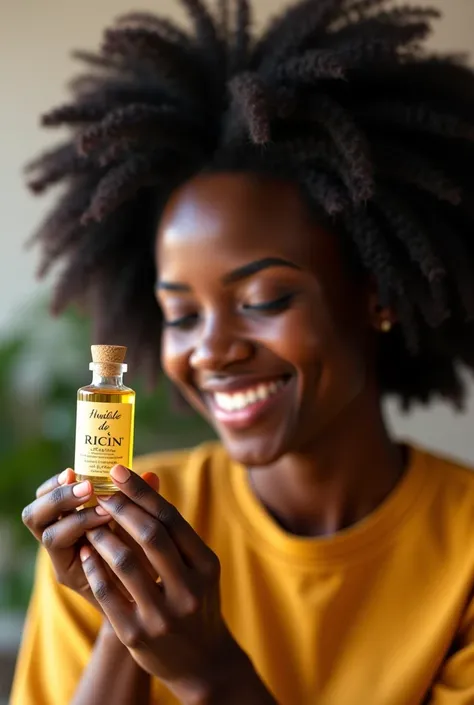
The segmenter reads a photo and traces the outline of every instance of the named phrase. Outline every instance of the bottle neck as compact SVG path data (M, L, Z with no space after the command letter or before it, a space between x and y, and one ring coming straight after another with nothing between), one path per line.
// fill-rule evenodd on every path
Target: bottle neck
M100 387L117 388L123 387L123 373L112 375L106 376L96 371L93 371L92 381L92 385L96 387Z
M119 388L123 387L123 375L127 370L127 365L123 363L105 362L91 362L89 368L93 374L92 385L96 387Z

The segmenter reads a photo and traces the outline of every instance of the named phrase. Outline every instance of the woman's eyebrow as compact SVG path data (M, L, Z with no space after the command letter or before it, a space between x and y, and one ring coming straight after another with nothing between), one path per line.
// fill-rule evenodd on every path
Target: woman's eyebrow
M240 267L225 275L222 279L224 284L230 284L241 280L251 276L263 270L274 267L286 267L294 269L301 270L301 267L290 261L282 258L274 257L269 257L254 261Z
M300 266L286 259L275 257L268 257L251 262L240 267L230 272L222 277L223 284L227 285L242 280L266 269L274 267L284 267L301 270ZM189 292L191 289L187 284L162 280L158 280L156 284L156 290L176 292Z

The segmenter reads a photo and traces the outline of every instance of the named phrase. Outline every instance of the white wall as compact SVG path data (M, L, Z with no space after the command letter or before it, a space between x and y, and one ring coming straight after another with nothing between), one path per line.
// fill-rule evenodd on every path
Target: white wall
M0 269L0 335L11 321L19 318L39 289L34 277L35 255L24 251L23 244L47 207L48 199L37 200L26 193L19 168L34 154L57 140L58 134L49 135L37 126L39 114L65 98L64 87L74 68L74 63L67 57L71 48L96 48L103 27L116 15L134 8L151 10L184 17L177 0L83 0L79 2L71 0L3 0L0 24L0 85L2 100L0 112L0 242L1 246ZM433 447L442 449L474 462L474 404L472 400L465 416L456 416L450 410L440 406L427 412L418 412L407 419L400 419L391 407L390 414L396 429ZM474 46L474 0L414 0L414 4L434 5L442 8L445 14L432 41L435 47L451 50L472 50ZM255 0L258 23L285 4L282 0Z

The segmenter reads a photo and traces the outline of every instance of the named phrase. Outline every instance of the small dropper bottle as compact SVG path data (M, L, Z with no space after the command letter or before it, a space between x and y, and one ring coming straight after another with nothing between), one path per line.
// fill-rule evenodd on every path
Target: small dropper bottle
M110 476L110 469L117 464L122 464L131 469L133 455L135 392L123 384L123 375L127 370L127 366L124 362L127 348L123 346L107 345L92 345L91 349L93 362L88 366L93 373L92 384L78 389L77 398L75 469L77 481L90 480L96 495L108 495L118 490Z

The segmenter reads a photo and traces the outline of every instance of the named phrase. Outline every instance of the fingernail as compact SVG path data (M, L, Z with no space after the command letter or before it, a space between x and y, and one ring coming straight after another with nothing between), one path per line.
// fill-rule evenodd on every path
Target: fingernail
M124 484L128 480L130 476L130 472L127 468L122 465L115 465L112 469L110 473L111 476L116 482Z
M69 470L67 469L65 470L59 474L58 479L58 483L62 485L62 484L66 483L68 476Z
M91 548L87 546L83 546L80 550L80 558L82 562L86 562L85 561L92 556L92 550Z
M100 501L109 501L112 497L112 495L97 495L97 499Z
M91 484L89 481L85 481L78 484L73 487L73 493L75 497L81 498L91 494L92 490Z
M159 479L154 473L150 472L146 472L142 475L142 479L150 486L158 492L159 488Z
M99 505L95 507L95 509L96 513L100 516L104 516L109 515L109 513L106 509Z

